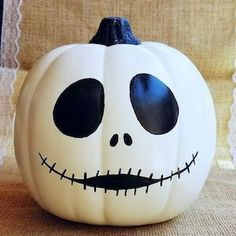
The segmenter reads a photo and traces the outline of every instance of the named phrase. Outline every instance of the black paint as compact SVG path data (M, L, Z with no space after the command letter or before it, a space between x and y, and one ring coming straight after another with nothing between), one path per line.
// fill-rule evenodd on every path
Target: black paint
M118 141L118 134L114 134L110 140L110 146L114 147L115 146L117 145Z
M97 32L90 41L89 43L99 44L107 46L109 46L117 44L130 44L137 45L142 43L133 35L131 28L127 19L126 18L116 17L109 17L102 19L102 20L99 27Z
M51 166L46 160L48 158L44 158L39 152L39 157L41 160L41 166L46 165L49 170L49 174L52 172L60 176L60 180L65 179L70 180L71 184L76 183L83 185L85 191L87 186L94 188L94 192L96 192L96 188L103 188L107 193L107 190L112 190L116 191L117 196L120 190L125 190L125 197L128 190L133 189L135 196L137 188L146 187L145 192L148 194L149 186L156 183L160 183L160 187L163 186L163 182L168 180L171 181L175 175L179 179L182 173L183 173L187 170L188 173L190 173L190 167L194 164L195 166L196 157L198 156L198 152L194 153L196 154L192 154L192 158L189 163L185 162L185 167L181 169L181 168L177 167L177 169L174 173L173 169L170 174L171 175L165 176L162 174L160 178L153 178L153 173L151 173L149 177L141 176L141 169L139 169L137 173L132 173L132 169L130 167L127 173L122 173L121 168L118 170L118 174L110 174L109 169L106 175L99 175L99 171L97 171L96 176L88 177L86 171L84 174L84 178L80 179L76 178L74 173L70 176L65 176L66 169L62 172L55 169L56 163Z
M102 120L103 115L104 111L104 92L103 85L98 80L90 78L85 78L87 79L82 79L72 84L65 89L58 98L54 107L53 114L54 123L61 132L66 135L77 138L81 138L86 137L95 132Z
M113 174L111 175L101 175L97 177L93 177L82 180L81 180L83 184L86 184L86 186L101 188L103 188L109 190L122 190L138 188L147 186L156 182L155 181L154 179L150 179L146 177L138 176L134 175L122 174L119 175Z
M127 133L125 133L123 139L124 137L124 143L128 146L132 145L132 141L133 143L131 136Z
M138 74L131 79L130 86L130 97L133 108L135 113L138 120L145 130L152 134L159 135L164 134L168 132L174 128L177 122L179 113L179 108L176 100L174 95L170 89L161 81L153 75L142 73L144 74Z

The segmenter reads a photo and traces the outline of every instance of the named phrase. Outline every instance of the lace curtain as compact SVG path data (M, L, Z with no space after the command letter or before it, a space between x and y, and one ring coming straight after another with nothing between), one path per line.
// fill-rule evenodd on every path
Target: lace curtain
M21 19L19 9L21 4L21 0L10 0L12 1L5 0L3 7L2 30L1 44L0 65L0 166L3 162L3 158L7 155L9 145L12 141L13 125L13 119L14 109L11 103L11 96L13 92L12 85L16 77L16 72L19 66L17 59L17 54L19 50L17 42L20 33L19 28L19 23Z
M233 162L236 167L236 88L234 88L233 93L233 103L230 110L231 112L231 118L229 122L229 132L228 141L230 148L230 152L233 158ZM236 83L236 70L232 78L234 83ZM236 58L235 60L235 69L236 67Z

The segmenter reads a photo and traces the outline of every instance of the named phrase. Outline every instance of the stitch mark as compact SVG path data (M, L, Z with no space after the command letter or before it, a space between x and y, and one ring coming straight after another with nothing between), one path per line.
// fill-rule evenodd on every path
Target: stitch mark
M63 180L61 179L65 176L66 170L66 168L61 175L60 181L61 180Z
M42 163L41 164L42 166L46 163L47 157L43 158L41 154L39 153L40 158L42 159Z
M195 162L196 154L194 157L194 154L192 154L194 166L196 164ZM197 153L198 155L198 152Z
M71 183L71 185L73 185L74 179L74 174L72 174Z
M160 184L161 187L163 183L163 175L161 175ZM172 177L171 176L171 178L172 178Z
M128 175L132 174L131 173L132 168L130 168L127 174Z
M140 176L141 170L140 168L137 174L137 176Z
M175 172L172 170L170 176L165 176L162 174L160 178L154 179L152 172L149 177L141 176L141 169L138 170L137 174L132 174L132 168L129 168L127 174L123 173L120 167L117 174L111 174L109 169L105 175L99 175L99 170L97 171L95 176L89 177L87 176L87 172L84 172L84 176L80 179L75 177L74 173L70 176L66 174L67 168L62 172L55 169L56 163L53 163L51 166L47 161L47 157L43 157L39 152L39 157L41 160L41 166L47 166L49 173L54 173L60 177L60 180L65 179L69 180L73 186L75 182L76 183L83 185L83 189L86 190L87 186L92 187L95 193L98 188L103 188L105 193L107 193L107 190L111 190L116 191L116 196L119 196L120 190L124 190L124 195L127 196L128 189L133 189L135 196L137 192L137 188L146 187L145 191L147 194L149 190L149 186L156 183L160 183L160 188L166 180L172 181L174 176L177 176L178 179L180 179L182 173L186 171L190 174L190 168L192 164L196 165L196 158L198 155L198 151L194 154L192 154L192 159L189 163L185 162L185 166L182 170L179 166Z
M170 179L171 182L173 174L173 169L171 172Z
M49 173L51 173L53 171L56 164L55 162L49 169Z
M177 169L178 179L180 179L180 171L179 166Z
M85 172L84 174L84 178L83 189L86 190L86 186L85 182L87 178L87 173Z
M187 162L185 162L185 163L188 173L190 173L190 171L189 166Z

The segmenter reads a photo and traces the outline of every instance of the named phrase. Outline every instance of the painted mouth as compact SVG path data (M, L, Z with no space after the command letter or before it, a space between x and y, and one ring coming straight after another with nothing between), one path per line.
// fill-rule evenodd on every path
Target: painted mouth
M66 174L67 169L61 172L55 169L56 163L50 165L47 161L47 157L43 157L40 152L38 157L42 160L41 165L47 166L49 170L49 173L53 173L59 176L60 180L65 179L69 180L72 186L75 183L82 184L85 191L87 186L93 187L95 193L97 188L101 188L104 189L105 193L109 190L116 191L116 195L118 195L120 190L124 190L125 196L127 195L127 190L134 189L134 195L136 195L136 190L142 187L146 187L146 192L148 194L149 186L153 184L158 183L162 186L164 182L168 180L172 181L173 177L177 176L179 180L183 172L187 172L190 173L190 167L194 164L195 166L195 160L198 155L198 151L194 154L192 154L192 158L189 163L185 162L185 167L181 168L178 167L176 171L171 171L170 175L166 176L163 175L159 178L153 178L153 173L151 173L149 177L141 176L141 169L139 169L137 173L132 173L132 169L130 168L127 173L122 173L121 167L117 174L111 174L107 171L106 175L99 175L99 171L97 171L96 175L88 178L86 172L84 172L84 178L78 179L80 178L75 178L75 173L70 176Z

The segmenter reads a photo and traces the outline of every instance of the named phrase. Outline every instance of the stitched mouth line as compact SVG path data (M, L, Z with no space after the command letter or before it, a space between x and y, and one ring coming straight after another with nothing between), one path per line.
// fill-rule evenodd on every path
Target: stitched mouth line
M72 186L75 183L82 184L85 191L87 186L93 187L95 193L98 187L104 189L105 193L109 190L116 191L116 195L118 195L120 190L124 190L125 197L128 190L133 189L135 196L137 188L146 187L145 192L148 194L149 186L153 184L158 183L162 186L164 181L168 180L172 181L173 177L177 176L180 180L181 174L186 171L190 174L190 167L194 164L195 166L195 160L198 155L198 151L194 154L192 154L192 158L190 162L185 162L185 168L179 168L178 166L176 171L171 171L170 175L166 176L162 174L160 178L153 178L153 173L151 173L149 177L141 176L141 169L138 170L137 174L131 173L133 168L129 168L128 173L122 173L121 167L117 174L110 174L109 169L105 175L99 175L99 169L96 174L97 175L87 178L87 172L84 172L83 178L76 178L74 173L70 176L66 175L67 169L62 172L58 171L55 167L56 166L56 162L51 165L47 162L48 157L43 157L41 153L39 153L39 158L42 160L41 165L47 166L49 170L49 173L53 173L60 176L60 180L66 179L70 181Z

